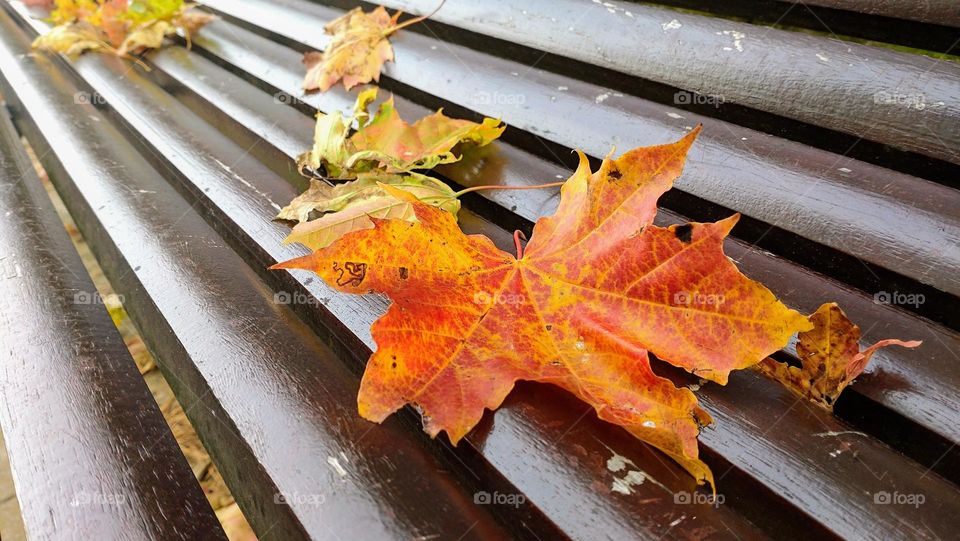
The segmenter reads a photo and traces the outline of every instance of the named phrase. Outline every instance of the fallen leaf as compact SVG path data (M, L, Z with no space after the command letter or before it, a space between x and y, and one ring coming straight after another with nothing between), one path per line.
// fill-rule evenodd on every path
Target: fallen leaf
M192 9L194 5L178 0L56 0L56 8L50 13L50 21L56 25L34 41L33 48L73 55L89 50L105 49L119 56L161 46L165 37L176 34L179 29L183 30L188 40L191 34L213 19L212 15Z
M452 150L459 144L486 145L499 137L505 129L498 120L486 118L480 123L446 117L441 110L410 124L401 119L395 108L392 97L380 105L376 114L371 117L367 110L377 94L377 88L370 88L359 94L352 117L346 118L338 111L328 114L318 113L312 148L297 159L300 169L323 170L325 178L344 179L356 178L358 174L377 169L392 173L401 173L417 169L430 169L440 164L455 162L461 158ZM355 124L358 129L350 136L350 131Z
M393 96L381 105L373 119L349 139L355 153L347 161L348 167L354 163L365 161L375 161L384 166L388 172L401 172L416 169L430 169L440 164L456 162L460 158L450 151L459 144L470 143L479 146L488 144L499 137L505 128L498 119L486 118L479 124L468 120L449 118L440 110L411 124L401 119L394 106Z
M411 221L415 219L410 199L437 206L455 216L461 207L455 193L446 184L427 176L416 174L403 175L363 174L356 180L335 186L331 186L317 179L311 180L311 187L281 211L277 218L286 220L303 222L295 226L289 236L284 240L284 244L297 242L315 250L326 247L350 231L373 228L372 218L391 218ZM319 217L307 222L310 215L315 212L326 213ZM400 192L384 190L384 185L396 188ZM408 194L409 198L396 197L401 194Z
M325 31L332 38L323 52L309 52L304 55L303 62L307 70L302 86L306 90L320 90L324 92L342 80L344 87L348 90L357 85L379 80L383 63L394 60L394 53L388 37L396 31L429 18L443 5L444 1L429 15L414 18L403 23L398 23L401 12L397 12L391 17L382 5L368 13L357 7L324 26Z
M872 355L880 348L892 345L913 348L920 345L922 341L904 341L893 339L882 340L861 351L859 343L861 335L860 328L851 322L836 303L826 303L808 317L814 328L808 331L799 333L796 349L801 363L800 369L767 357L757 366L762 372L779 381L792 391L828 409L832 408L840 394L866 367Z
M117 55L125 55L132 51L136 51L148 48L158 48L162 46L164 38L169 34L177 32L170 22L161 20L139 26L138 28L129 33L118 48Z
M379 80L380 71L383 63L393 60L394 56L393 50L387 38L396 29L400 11L391 17L383 6L379 6L367 14L358 7L325 25L325 32L333 37L323 53L311 52L305 54L303 61L308 71L302 84L305 90L319 89L324 92L341 80L347 90L357 85Z
M69 56L75 56L87 50L94 50L108 46L101 31L86 22L77 22L56 26L44 34L36 38L31 47L37 49L63 53Z
M375 227L351 232L333 244L310 255L275 265L274 269L308 269L338 290L358 294L382 292L394 302L370 330L378 346L364 373L357 405L362 416L378 423L407 403L422 411L424 428L432 437L445 430L454 445L478 423L485 409L497 409L519 379L557 384L593 406L599 417L622 427L671 456L699 481L713 482L711 471L698 457L697 436L701 427L712 422L691 391L654 374L647 353L715 382L725 383L731 370L750 366L783 347L794 332L811 328L806 318L781 304L766 288L742 275L722 251L723 242L738 216L713 223L694 223L663 228L652 225L658 199L679 174L698 129L674 144L631 150L616 160L605 159L599 171L593 174L583 153L578 171L565 183L556 215L539 219L527 248L516 257L495 247L486 236L462 234L451 214L420 202L411 202L417 221L371 219Z

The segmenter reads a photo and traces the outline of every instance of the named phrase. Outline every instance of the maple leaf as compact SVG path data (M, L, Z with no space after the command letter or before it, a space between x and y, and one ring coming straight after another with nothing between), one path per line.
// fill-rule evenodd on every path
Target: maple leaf
M317 113L313 147L297 159L300 169L324 170L326 178L337 179L355 178L359 173L379 168L389 173L400 173L418 169L430 169L440 164L455 162L461 158L452 151L460 144L486 145L499 137L505 129L498 120L486 118L480 123L444 116L442 109L411 124L401 119L395 108L392 96L379 106L377 113L371 117L367 109L377 95L377 88L370 88L361 93L356 102L352 116L346 119L338 110L330 114ZM355 123L358 128L352 135L348 135Z
M832 408L843 389L862 373L873 354L880 348L892 345L913 348L920 345L922 341L904 341L893 339L882 340L863 350L859 346L860 328L852 323L836 303L825 303L809 317L813 330L799 333L796 349L802 366L798 368L767 357L758 366L761 372L779 381L796 394L807 398L828 409Z
M395 30L400 13L396 13L391 17L383 6L379 6L367 14L357 7L327 24L324 31L333 37L324 52L309 52L304 55L303 62L307 69L303 85L304 89L325 91L341 80L347 90L357 85L379 80L380 71L383 63L393 60L394 56L393 50L387 38Z
M538 220L529 244L514 257L481 235L463 235L451 214L423 203L411 202L417 222L373 219L374 228L351 232L324 249L271 268L312 270L337 290L357 294L384 292L393 302L388 310L370 329L378 347L366 367L358 399L360 415L377 423L408 403L421 409L425 429L432 437L444 430L455 445L480 419L485 409L496 410L519 379L557 384L593 406L600 418L621 426L671 456L699 481L713 482L709 468L698 457L697 434L711 420L688 388L678 388L652 371L647 353L715 382L726 383L729 371L750 366L783 347L794 332L811 328L806 318L781 304L768 289L742 275L722 251L722 243L738 216L712 223L694 223L663 228L652 225L658 197L670 188L681 169L698 129L674 144L631 150L616 160L606 159L594 174L582 152L580 167L563 186L557 214Z
M342 80L344 87L348 90L357 85L378 81L383 64L394 59L393 49L387 38L398 30L425 20L439 9L442 3L432 13L398 24L399 11L390 16L382 5L369 12L363 12L359 6L325 25L325 32L332 37L324 52L309 52L304 55L303 62L307 70L302 86L306 91L319 89L324 92Z
M161 46L165 37L176 34L179 28L183 30L188 42L191 34L216 17L193 9L193 5L185 3L181 0L56 0L56 8L50 13L50 21L57 25L33 42L33 48L73 55L89 50L106 49L120 56L150 48L157 48Z
M31 46L37 49L60 52L70 56L75 56L87 50L95 50L107 46L102 32L92 25L86 22L76 22L57 26L35 39Z
M360 175L357 180L335 186L331 186L317 179L312 179L310 188L295 199L277 215L277 219L304 222L296 225L283 244L298 242L314 250L326 247L348 232L360 229L368 229L374 226L371 218L389 218L415 221L411 200L435 205L455 216L461 207L456 194L444 183L434 178L413 173L405 175L366 174ZM327 213L320 217L307 221L312 212Z

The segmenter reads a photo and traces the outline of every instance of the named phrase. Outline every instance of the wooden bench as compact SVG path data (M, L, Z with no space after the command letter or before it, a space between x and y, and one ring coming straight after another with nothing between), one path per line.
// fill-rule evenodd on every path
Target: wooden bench
M0 88L17 130L0 118L3 301L0 416L28 532L35 538L207 539L223 536L102 306L71 303L74 293L94 291L22 152L20 133L37 154L260 539L759 539L764 538L953 539L960 526L960 395L960 337L958 333L960 66L912 54L645 4L531 0L525 2L449 0L431 20L392 37L398 61L387 65L381 81L407 119L441 106L455 117L500 117L510 126L493 154L439 170L452 185L535 184L569 176L575 147L597 160L611 150L670 141L700 122L705 126L676 189L661 201L661 224L744 214L726 252L788 304L806 313L833 299L863 328L865 342L891 337L925 340L920 349L883 349L829 415L750 370L733 374L729 386L704 385L700 400L717 422L700 436L704 457L716 474L721 506L694 499L695 483L679 467L617 427L599 421L587 406L551 386L522 384L456 448L422 434L418 415L409 409L376 426L356 415L357 383L373 346L368 327L387 307L384 298L343 296L306 273L267 272L266 266L306 253L302 247L280 245L288 229L270 219L307 185L294 160L309 144L315 112L351 108L355 96L340 89L303 96L301 54L327 45L321 28L352 2L204 0L220 18L195 37L192 50L178 44L146 55L149 73L113 56L86 55L74 61L29 53L30 41L47 27L18 3L1 0L0 18ZM557 205L556 191L469 193L459 219L467 232L483 232L504 247ZM960 34L955 17L930 21L906 8L878 15L912 28ZM616 456L651 479L624 493L611 489L625 473L607 465ZM924 108L892 106L881 93L923 96ZM875 293L924 296L917 305L878 304ZM851 16L858 2L825 2L820 15ZM435 1L397 0L384 5L425 14ZM885 495L922 495L922 505L884 504ZM484 494L511 495L518 505L484 505ZM78 492L99 495L94 506L71 505Z

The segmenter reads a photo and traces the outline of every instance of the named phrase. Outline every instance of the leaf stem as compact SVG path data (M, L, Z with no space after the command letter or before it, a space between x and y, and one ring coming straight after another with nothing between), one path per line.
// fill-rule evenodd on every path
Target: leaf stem
M547 183L538 185L524 186L512 186L490 185L486 185L470 187L455 193L453 197L459 197L467 193L484 190L522 190L548 188L562 186L565 181L561 181L559 182Z
M520 230L515 230L514 237L515 244L517 252L517 259L519 260L523 258L523 247L521 243L521 239L526 242L527 239L524 233Z
M388 36L395 32L412 25L423 21L431 17L445 4L446 0L442 0L440 4L430 13L426 15L411 19L392 28L383 33L384 37Z

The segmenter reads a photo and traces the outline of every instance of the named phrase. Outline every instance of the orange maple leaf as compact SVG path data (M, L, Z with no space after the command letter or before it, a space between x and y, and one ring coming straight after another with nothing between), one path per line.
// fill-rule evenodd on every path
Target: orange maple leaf
M375 228L349 233L330 246L272 268L313 270L334 288L351 293L383 292L394 301L385 315L373 324L372 335L379 346L367 365L358 399L361 416L378 423L409 402L422 410L425 430L433 436L444 430L455 445L480 419L485 409L497 409L518 380L547 382L563 387L594 407L599 417L620 426L674 458L699 481L713 481L709 468L698 457L697 434L711 420L691 391L653 373L647 352L705 378L724 384L731 370L750 366L782 347L795 332L811 327L806 318L781 304L766 288L742 275L722 251L722 243L739 216L712 223L694 223L663 228L652 225L658 199L679 174L698 129L674 144L635 149L615 160L605 159L599 171L593 174L583 153L578 171L563 185L557 214L538 220L527 248L516 256L500 250L486 236L462 234L450 212L412 201L417 222L373 219Z
M796 349L802 367L794 367L767 357L758 366L760 371L779 381L792 391L828 409L832 408L840 394L852 381L864 371L872 355L880 348L892 345L913 348L921 345L922 341L903 341L895 339L882 340L863 350L859 346L860 328L852 323L836 303L825 303L808 318L813 325L812 330L799 333Z

